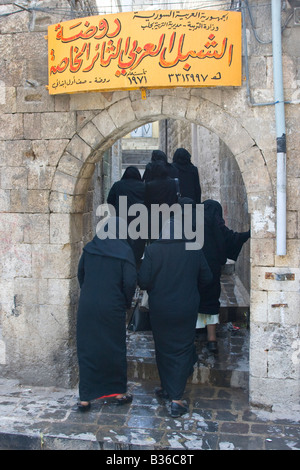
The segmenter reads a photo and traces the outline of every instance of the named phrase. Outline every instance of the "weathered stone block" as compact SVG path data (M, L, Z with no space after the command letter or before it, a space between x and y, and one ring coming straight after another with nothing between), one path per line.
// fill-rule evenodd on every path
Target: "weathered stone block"
M28 189L51 189L52 182L55 171L55 167L46 166L44 163L35 160L27 163L27 167L28 173Z
M261 239L253 238L251 241L251 257L253 266L274 266L274 251L275 239Z
M57 191L52 191L50 196L49 207L51 212L60 213L72 213L70 212L81 213L84 209L86 200L85 195L75 195L75 196Z
M0 77L3 77L0 81L0 112L5 113L13 113L17 112L16 94L16 90L14 87L5 85L5 81L2 79L4 78L1 72L1 64L0 67Z
M300 265L300 241L298 240L287 240L286 243L287 250L287 254L284 256L279 256L275 255L275 265L278 266L293 267L291 266L299 267Z
M106 137L109 135L113 134L116 130L116 126L113 120L110 115L107 111L103 111L103 112L94 117L93 122L103 136Z
M24 134L23 125L23 114L0 114L0 140L6 140L23 139L23 132Z
M26 117L24 120L24 137L25 139L36 140L34 139L39 140L42 138L41 127L41 113L28 113L27 115L26 113Z
M251 319L255 325L255 323L267 323L268 313L267 305L268 299L268 295L267 291L263 291L251 289Z
M54 111L54 99L43 86L42 86L28 88L20 87L17 88L17 108L18 112L23 113L32 113L49 112Z
M256 290L275 291L292 292L299 291L300 268L264 267L253 267L252 271L251 280L251 285L252 289Z
M80 241L82 237L82 225L83 223L81 214L71 214L73 215L65 214L57 214L50 214L50 243L57 244L66 244L70 242Z
M132 106L133 110L135 113L138 120L143 119L144 116L147 115L151 118L160 117L160 116L162 112L162 97L157 97L152 97L146 99L148 100L141 100L140 98L132 101Z
M59 139L55 140L32 140L32 152L31 159L37 160L45 165L52 167L56 169L58 162L64 151L69 142L69 139Z
M73 195L74 194L74 190L76 183L76 178L70 175L57 171L55 174L54 180L53 181L52 190L61 192L61 193Z
M31 244L12 244L10 245L5 245L1 246L0 267L0 273L2 278L5 279L19 277L31 277Z
M12 2L1 0L0 5L6 5L1 8L0 13L7 15L2 17L0 25L1 34L17 33L24 32L28 32L29 12L22 11L17 14L8 15L7 14L17 10L12 4Z
M1 228L0 235L0 243L6 252L10 247L12 245L23 242L23 232L26 215L25 217L23 214L9 213L0 213L0 224Z
M277 379L266 377L253 376L251 373L249 381L249 399L250 405L258 406L261 410L264 406L266 410L275 413L279 413L285 419L294 420L295 412L299 412L298 397L299 399L299 385L298 381L292 379L282 378Z
M92 153L92 148L83 140L76 134L72 139L67 147L66 146L66 151L83 162L87 160L88 156Z
M163 98L162 109L162 114L169 116L172 116L173 119L181 119L185 117L189 104L189 100L178 98L176 100L176 105L175 105L173 96L167 96Z
M117 103L113 104L109 109L108 107L108 112L116 127L120 129L131 123L135 121L135 116L134 112L132 108L131 101L127 98L123 100L122 100Z
M273 238L275 234L275 211L271 204L271 196L267 197L264 195L257 193L248 193L248 208L251 215L251 237L256 238Z
M98 128L92 123L94 122L88 122L79 132L78 134L88 145L94 149L96 149L100 144L103 139L103 135L99 132Z
M34 154L32 148L32 142L25 140L8 140L5 142L0 142L0 166L15 167L22 167L26 166L26 162L34 158Z
M51 245L36 244L32 246L32 275L34 278L47 279L47 278L62 279L70 278L71 250L70 244L58 245L51 244Z
M78 294L79 286L77 278L73 278L71 279L48 279L43 282L43 289L40 288L38 293L39 297L39 302L43 305L53 305L67 306L70 304L74 304L78 298Z
M105 108L108 105L107 101L102 93L84 93L78 94L70 95L70 110L91 110L96 109L100 110Z
M49 244L49 214L26 214L25 218L24 218L22 227L23 229L24 243L34 243Z
M279 291L275 292L268 292L268 323L275 323L279 325L286 326L297 325L299 318L300 292L287 292Z
M23 305L21 306L37 304L39 303L39 293L40 287L38 279L29 278L25 278L16 278L14 282L14 292L18 306Z
M59 172L64 173L68 175L70 175L76 178L78 175L83 165L83 162L69 153L65 152L63 156L61 158L59 162L59 164L57 168Z
M267 377L268 361L268 357L266 352L262 350L257 348L257 346L256 346L252 348L250 346L249 355L249 359L251 362L252 367L251 368L251 372L253 376L258 377Z
M0 190L0 211L7 212L11 211L10 210L10 191L8 190Z
M17 190L13 189L10 194L10 208L12 212L19 212L42 213L47 213L49 210L48 206L49 200L49 190L31 190L21 189Z
M1 189L10 189L27 188L27 179L28 171L26 168L22 167L9 167L5 168L2 168L1 173Z
M300 227L298 214L300 214L296 211L287 211L287 238L290 239L300 239Z
M55 95L54 98L54 108L55 112L69 112L70 110L70 95Z
M43 113L41 117L41 139L58 139L71 138L76 131L76 113Z

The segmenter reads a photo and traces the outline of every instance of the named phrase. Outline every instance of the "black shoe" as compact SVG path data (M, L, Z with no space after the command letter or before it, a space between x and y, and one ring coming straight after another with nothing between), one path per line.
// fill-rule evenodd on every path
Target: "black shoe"
M167 399L169 398L169 394L161 388L156 388L155 391L156 396L160 398Z
M89 401L87 405L83 405L80 401L78 404L77 402L77 407L78 411L83 412L89 411L91 408L91 404Z
M172 402L171 405L171 417L175 418L180 416L188 412L188 408L185 406L183 406L175 402Z
M109 404L115 404L119 406L127 404L132 402L133 396L131 395L124 395L123 397L119 398L114 398L111 402L110 400Z
M207 347L208 351L213 353L217 353L218 351L217 341L208 341L207 343Z

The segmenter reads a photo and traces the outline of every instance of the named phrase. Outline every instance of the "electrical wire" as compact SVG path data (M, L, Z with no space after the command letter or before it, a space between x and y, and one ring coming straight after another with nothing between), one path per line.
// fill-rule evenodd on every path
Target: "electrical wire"
M80 9L76 9L72 3L71 3L69 8L63 7L24 7L16 2L14 4L19 10L0 14L0 18L16 14L24 11L45 13L66 18L73 18L77 16L81 17L98 15L99 14L107 14L106 12L100 11L99 7L95 7L91 6L90 1L87 0L87 4L89 10L80 6ZM264 45L272 44L272 40L264 41L260 39L257 33L251 8L247 0L243 0L237 4L245 4L249 15L251 27L256 41ZM134 11L138 11L139 4L142 8L140 9L143 10L147 7L154 7L153 2L137 4L132 5L133 1L129 3L122 3L122 8L128 8L126 7L134 8ZM214 7L228 7L228 1L220 1L212 0L212 2L205 5L205 10ZM282 32L284 31L293 16L293 11L287 18L282 27ZM105 5L101 4L101 10L112 9L112 3ZM258 5L256 7L262 7L271 6L270 2ZM171 5L182 5L183 1L174 1ZM170 6L168 2L163 2L158 5L161 9L162 5ZM232 6L235 2L231 1L230 9L237 9ZM201 7L197 6L194 10L201 10ZM195 5L199 5L199 2L195 0ZM189 2L189 6L192 6L190 4L194 2Z
M90 15L91 13L96 15L104 12L101 10L112 9L112 3L102 4L100 9L100 7L95 7L91 6L89 0L87 0L90 11L87 8L81 7L77 9L71 4L69 8L65 7L42 7L32 6L24 7L16 2L13 4L17 7L22 9L16 11L0 14L0 17L7 16L21 12L25 10L29 12L41 12L55 14L59 15L63 14L67 16L71 16L75 14L82 14L82 13ZM148 7L152 7L155 9L156 6L159 6L161 10L163 6L170 7L169 2L165 1L167 2L162 2L157 5L153 4L153 2L147 2L136 3L132 6L132 2L128 3L122 3L122 8L133 8L135 12L140 8L141 11ZM190 10L193 3L196 5L192 8L196 10L207 9L217 7L221 9L223 7L232 8L228 5L229 1L218 1L214 0L210 3L205 5L205 7L199 7L199 1L196 0L193 2L189 2L189 8ZM182 1L172 1L172 10L174 5L182 8Z
M257 33L256 30L252 13L252 11L249 5L248 0L242 0L242 4L245 4L247 8L249 15L250 20L253 33L256 40L261 44L265 45L270 44L272 43L272 39L267 41L264 41L259 38ZM281 31L283 32L292 18L294 14L293 11L288 17L283 25L282 24Z

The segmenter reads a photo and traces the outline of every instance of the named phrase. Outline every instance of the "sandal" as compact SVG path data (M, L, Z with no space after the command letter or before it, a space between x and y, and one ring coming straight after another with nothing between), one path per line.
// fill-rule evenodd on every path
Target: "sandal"
M188 412L188 408L185 406L175 402L172 402L171 405L171 417L175 418L179 417Z
M123 397L119 398L115 398L109 403L114 404L121 406L119 405L122 405L127 404L132 402L133 396L131 395L124 395Z
M79 403L78 401L77 406L78 411L83 412L89 411L91 407L91 403L89 401L87 405L83 405L80 401Z

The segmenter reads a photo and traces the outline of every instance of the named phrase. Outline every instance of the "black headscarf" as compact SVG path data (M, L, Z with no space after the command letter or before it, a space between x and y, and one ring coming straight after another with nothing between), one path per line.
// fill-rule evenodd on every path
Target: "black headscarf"
M135 167L134 166L130 166L128 167L127 167L121 179L123 180L126 179L134 179L140 181L142 180L139 170Z
M154 162L153 161L151 168L152 173L152 177L153 181L155 179L167 178L168 175L166 166L164 162L159 160Z
M133 252L126 238L125 238L127 231L127 224L123 219L116 217L109 217L100 227L92 241L88 243L83 249L86 252L95 255L115 258L127 261L135 266L135 260ZM103 239L102 236L103 232L107 234L107 238Z
M163 151L159 150L153 150L152 153L151 161L153 162L158 161L162 161L166 163L167 163L167 157L165 153Z
M242 248L243 244L247 241L250 236L250 231L244 232L235 232L226 227L223 217L223 212L221 204L217 201L213 200L206 200L204 203L204 216L205 224L213 224L215 238L219 253L221 265L226 264L227 258L236 261Z
M191 162L191 156L189 152L186 149L182 148L178 148L175 152L173 158L173 163L179 164L181 166L185 166L190 164Z

